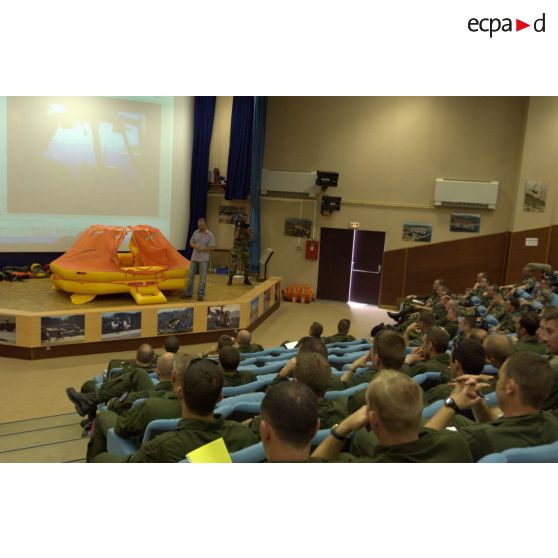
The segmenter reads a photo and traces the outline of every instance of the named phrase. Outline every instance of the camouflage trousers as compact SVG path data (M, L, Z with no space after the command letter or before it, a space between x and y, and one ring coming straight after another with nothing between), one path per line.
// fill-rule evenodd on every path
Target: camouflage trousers
M248 251L239 251L231 250L231 267L229 271L229 275L236 275L238 269L242 268L246 277L249 273L250 267L250 255Z

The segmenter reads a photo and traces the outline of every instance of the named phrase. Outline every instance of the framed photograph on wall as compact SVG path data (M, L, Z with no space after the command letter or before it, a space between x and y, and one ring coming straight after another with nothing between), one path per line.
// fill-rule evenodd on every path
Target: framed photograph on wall
M452 213L450 221L450 232L461 232L480 233L480 221L481 219L480 215L474 214Z
M286 236L290 236L306 238L310 238L312 229L312 222L311 220L292 218L285 219L284 233Z
M404 241L425 242L431 242L432 236L432 224L427 224L411 222L408 222L403 224L403 234L402 238Z
M523 210L530 212L544 212L546 207L546 200L548 188L547 184L543 182L531 181L527 181L525 187L525 193Z

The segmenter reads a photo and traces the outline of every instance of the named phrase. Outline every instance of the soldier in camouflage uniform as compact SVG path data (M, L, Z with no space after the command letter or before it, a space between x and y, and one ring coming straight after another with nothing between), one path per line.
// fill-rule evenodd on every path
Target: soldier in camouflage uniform
M505 313L500 320L500 324L490 331L505 333L505 334L516 333L517 318L520 316L520 299L517 297L513 297L504 301Z
M245 280L244 281L244 285L251 285L248 275L250 270L250 265L249 242L253 237L252 229L248 223L238 222L235 225L233 248L231 252L231 267L229 271L229 279L226 285L232 285L232 279L236 273L241 263L243 267Z
M539 287L534 289L532 295L532 300L527 300L521 299L521 307L529 307L533 310L538 311L551 303L554 294L550 287L550 283L548 279L543 278L540 283Z

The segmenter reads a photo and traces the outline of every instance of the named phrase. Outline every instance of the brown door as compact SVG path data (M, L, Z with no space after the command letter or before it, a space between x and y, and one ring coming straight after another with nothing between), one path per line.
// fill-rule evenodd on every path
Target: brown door
M353 245L352 268L349 297L349 301L374 305L378 305L380 287L381 265L383 256L385 236L385 232L367 231L358 229L354 231L355 235Z
M353 239L353 230L348 229L321 228L317 295L318 299L332 300L345 302L349 300L349 291L351 279L351 270Z

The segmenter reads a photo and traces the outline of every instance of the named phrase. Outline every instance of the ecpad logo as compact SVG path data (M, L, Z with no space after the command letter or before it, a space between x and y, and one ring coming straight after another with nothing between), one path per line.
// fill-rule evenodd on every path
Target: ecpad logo
M472 18L468 22L468 29L472 32L489 32L490 39L497 32L514 32L512 18L484 18L480 19ZM533 28L535 32L545 32L545 13L543 13L541 17L533 22ZM515 32L520 31L528 27L532 25L519 19L515 19Z

